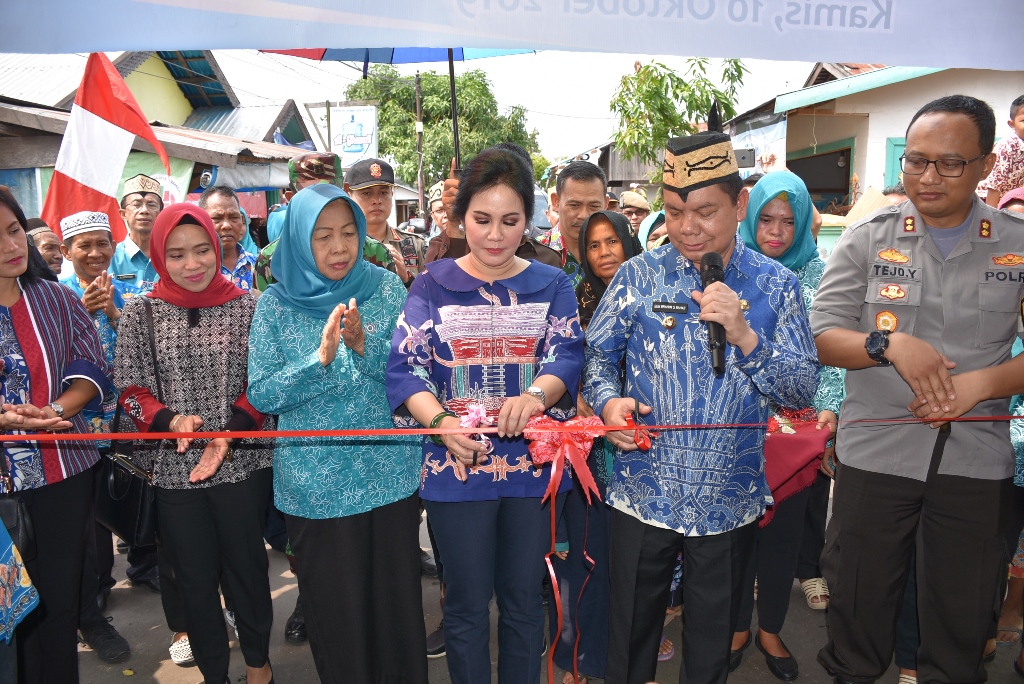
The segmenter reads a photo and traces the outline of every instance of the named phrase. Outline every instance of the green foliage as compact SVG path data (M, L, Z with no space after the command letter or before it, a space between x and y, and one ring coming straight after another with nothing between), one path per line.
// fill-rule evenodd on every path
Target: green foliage
M358 81L347 88L346 97L350 100L375 100L379 102L380 154L394 161L396 174L407 183L415 184L417 174L415 84L414 77L402 77L393 65L372 65L367 79ZM456 76L461 158L464 164L481 151L500 142L514 142L532 153L538 151L537 132L526 130L526 110L520 107L511 107L501 114L484 71L472 70ZM454 151L448 74L421 73L421 102L424 127L423 144L424 181L428 187L439 179L447 177Z
M635 72L624 76L610 104L610 108L620 119L614 138L615 148L630 159L637 159L646 164L656 164L669 137L697 133L697 122L706 121L711 104L717 99L723 121L735 116L736 94L747 70L740 59L724 59L720 86L708 77L709 58L688 58L686 74L681 76L658 61L643 66L637 61ZM660 166L650 179L655 183L661 183L662 172Z
M532 152L531 157L534 168L534 175L535 181L539 184L544 174L546 169L551 163L548 159L538 152Z

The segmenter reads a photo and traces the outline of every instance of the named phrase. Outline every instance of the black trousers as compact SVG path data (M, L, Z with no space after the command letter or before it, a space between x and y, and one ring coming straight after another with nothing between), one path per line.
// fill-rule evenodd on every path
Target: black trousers
M754 603L754 582L758 582L758 595L757 604L759 628L771 634L780 634L788 611L799 554L803 539L806 505L811 492L808 487L778 504L769 525L758 529L752 560L749 564L746 579L740 598L740 611L737 624L737 631L747 631L751 625Z
M333 519L309 519L285 514L289 538L294 552L310 644L319 679L324 684L392 682L396 684L427 684L427 666L418 544L419 498L414 496L359 514Z
M811 579L821 577L820 560L825 541L825 532L828 509L828 503L831 491L832 479L819 471L816 480L809 489L803 528L803 538L796 571L796 578L803 579Z
M227 631L220 600L219 587L232 597L241 648L247 667L261 667L268 662L270 636L273 617L268 572L268 560L263 538L267 509L270 505L272 469L258 470L242 482L185 490L157 489L158 517L163 544L172 551L170 559L181 593L191 648L197 664L207 684L222 684L227 679L230 656Z
M92 524L94 474L89 470L56 483L19 493L27 504L35 533L37 552L36 557L25 564L32 581L39 593L40 603L17 628L18 666L19 682L26 684L74 684L79 681L77 643L81 578L88 525Z
M611 597L609 615L609 652L605 681L609 684L644 684L655 679L658 652L671 580L678 554L682 550L686 568L683 577L683 604L687 613L683 631L681 684L723 684L727 677L729 651L740 608L740 598L757 531L757 523L752 523L725 533L702 537L687 537L674 531L648 525L630 515L614 509L610 512L610 571Z
M921 682L962 684L986 681L982 660L984 646L1001 602L999 591L1008 556L1003 527L1011 497L1012 480L986 480L937 474L949 430L949 426L938 431L927 481L874 473L841 464L837 477L831 518L821 567L832 592L827 618L830 640L817 657L828 670L851 682L873 682L885 672L893 657L897 619L902 606L912 549L916 543L918 608L921 643L917 653L918 677Z

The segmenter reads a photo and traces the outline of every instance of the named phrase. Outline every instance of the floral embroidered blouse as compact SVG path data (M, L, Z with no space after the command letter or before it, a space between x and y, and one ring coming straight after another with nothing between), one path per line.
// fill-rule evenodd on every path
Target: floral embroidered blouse
M818 388L812 405L817 412L828 410L838 415L845 395L844 379L846 371L834 367L822 365L820 371ZM821 258L816 256L794 272L798 279L807 312L809 312L825 267L825 263Z
M398 426L419 426L402 406L409 397L424 390L433 393L445 408L463 417L474 404L483 407L490 419L496 418L506 398L520 395L539 375L555 375L569 390L547 414L560 421L573 417L583 361L583 339L574 291L569 277L555 267L532 261L521 274L491 284L467 274L453 259L445 259L429 264L413 284L393 338L387 373L388 398ZM422 499L438 501L494 500L500 497L541 497L548 483L548 468L534 468L524 438L501 438L491 435L494 448L487 463L470 468L466 484L454 475L454 460L443 447L424 439L420 491ZM562 478L561 491L571 487L570 478Z

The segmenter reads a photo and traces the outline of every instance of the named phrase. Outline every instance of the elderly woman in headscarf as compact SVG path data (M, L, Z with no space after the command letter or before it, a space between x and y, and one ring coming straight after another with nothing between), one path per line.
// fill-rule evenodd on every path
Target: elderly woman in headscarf
M228 678L230 650L218 589L232 598L248 682L263 684L272 680L268 645L273 616L263 533L271 487L271 452L265 440L197 439L187 435L204 431L232 432L264 429L265 417L246 400L246 360L236 352L245 345L256 299L222 277L219 239L207 211L186 203L167 206L154 222L149 254L159 279L149 295L127 300L120 319L115 358L115 380L120 403L140 432L176 432L186 434L175 442L141 442L134 447L136 456L152 459L161 539L184 603L188 634L177 632L170 651L189 647L207 684L223 684Z
M608 644L608 613L610 584L608 570L609 519L607 506L597 500L589 508L579 482L574 480L574 486L567 494L558 530L559 558L554 564L560 587L564 615L562 632L555 641L554 662L565 671L564 684L575 683L574 673L579 672L581 684L589 677L604 678ZM581 325L586 328L609 283L622 263L643 252L630 220L622 214L605 209L593 214L584 221L579 234L579 253L584 256L582 264L583 278L576 289ZM595 441L588 463L603 498L610 475L614 452L603 438ZM595 415L581 396L578 401L580 415ZM554 633L558 626L555 611L549 612L550 631Z
M834 436L824 451L819 474L812 486L776 503L771 522L759 530L757 543L750 566L730 659L730 670L739 667L744 649L753 641L764 654L769 669L779 680L790 681L799 676L798 664L780 637L789 604L790 591L794 577L806 578L801 582L810 608L818 609L827 606L828 591L817 567L817 559L824 541L824 527L830 480L834 470ZM825 266L819 255L812 232L814 209L806 186L799 177L787 170L766 174L751 190L747 214L738 231L746 246L778 261L795 273L799 280L806 307L809 311ZM839 409L844 395L842 374L838 369L823 366L813 407L818 413L818 429L835 432ZM758 585L757 601L759 629L755 640L750 635L755 577ZM806 536L811 550L800 551Z
M314 662L321 682L427 682L425 631L421 606L420 555L418 544L420 448L416 437L380 437L372 438L296 438L279 441L274 452L274 491L276 507L285 514ZM259 300L249 340L249 399L259 410L278 415L281 430L392 429L394 425L385 389L385 373L394 329L406 299L406 289L397 275L363 260L366 220L358 205L335 185L319 184L298 191L290 203L271 269L275 281Z

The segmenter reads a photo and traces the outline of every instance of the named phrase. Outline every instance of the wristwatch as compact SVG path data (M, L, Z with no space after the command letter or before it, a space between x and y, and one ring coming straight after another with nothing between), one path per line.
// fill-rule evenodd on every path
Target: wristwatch
M884 356L889 344L889 331L883 330L876 330L869 333L865 342L865 349L869 357L881 366L888 366L892 364Z
M547 402L546 399L546 394L542 388L532 385L522 392L537 399L546 407Z
M55 402L51 402L48 406L55 413L58 418L63 419L65 414L65 409L59 404Z

